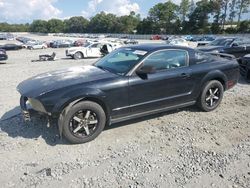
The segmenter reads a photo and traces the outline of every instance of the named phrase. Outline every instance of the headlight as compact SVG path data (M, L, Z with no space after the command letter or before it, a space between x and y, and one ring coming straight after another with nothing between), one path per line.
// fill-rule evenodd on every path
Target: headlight
M36 100L37 99L28 98L28 100L30 104L33 109L39 112L47 113L44 107L40 101Z

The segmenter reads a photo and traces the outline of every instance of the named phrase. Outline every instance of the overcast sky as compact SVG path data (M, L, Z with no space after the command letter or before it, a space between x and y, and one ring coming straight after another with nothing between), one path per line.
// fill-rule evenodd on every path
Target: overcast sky
M122 15L126 15L130 13L130 11L134 11L137 13L141 13L142 17L146 17L148 10L156 4L160 2L164 2L164 0L101 0L0 0L0 22L18 23L22 23L31 22L35 19L43 19L58 18L63 19L68 18L73 16L77 16L81 15L89 18L90 17L101 11L103 11L115 14L119 16ZM173 3L179 4L181 0L172 0ZM245 15L244 18L248 18Z

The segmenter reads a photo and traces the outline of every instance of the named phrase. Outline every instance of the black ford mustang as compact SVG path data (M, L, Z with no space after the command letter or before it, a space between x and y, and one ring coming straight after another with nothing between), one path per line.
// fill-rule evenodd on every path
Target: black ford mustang
M222 99L224 91L229 89L237 83L239 76L239 64L234 60L223 59L219 57L215 57L193 49L183 47L162 45L145 45L147 44L121 48L111 53L98 61L93 66L73 67L68 69L45 73L34 77L20 83L17 88L21 95L21 108L23 109L25 116L29 118L27 103L35 110L58 119L59 130L71 143L83 143L92 140L98 136L106 125L159 112L191 105L198 104L203 111L212 111L219 105Z

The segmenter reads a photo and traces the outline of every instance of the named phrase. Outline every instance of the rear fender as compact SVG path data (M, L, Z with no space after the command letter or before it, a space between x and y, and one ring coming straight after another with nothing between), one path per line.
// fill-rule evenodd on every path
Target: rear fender
M197 94L196 98L197 96L198 98L201 92L202 92L204 87L205 87L206 83L212 80L217 80L221 82L224 88L225 91L227 89L226 85L227 81L227 79L226 75L222 72L218 70L213 70L215 71L212 71L206 74L201 81L199 86L196 88L199 88L200 91L196 92Z

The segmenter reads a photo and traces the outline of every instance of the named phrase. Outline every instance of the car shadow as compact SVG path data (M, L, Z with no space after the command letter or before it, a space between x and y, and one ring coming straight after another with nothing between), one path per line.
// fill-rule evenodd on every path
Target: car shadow
M115 123L109 126L106 126L104 130L107 130L121 127L137 123L144 121L146 121L158 118L169 115L184 111L195 112L201 112L201 111L197 106L193 105L194 106L186 107L182 108L168 111L154 114L145 116L138 118L117 123Z
M48 123L48 119L46 117L42 116L35 112L32 112L31 117L31 121L27 122L24 121L19 107L15 107L15 108L7 112L1 117L0 122L0 130L8 134L9 137L13 138L17 138L19 137L27 139L38 140L40 137L45 140L46 143L51 146L60 145L68 145L71 144L64 139L65 138L60 138L57 124L57 120L50 120L50 127L47 127ZM105 127L104 131L129 125L143 121L145 121L179 112L182 111L199 112L200 110L195 107L189 107L170 111L152 115L147 116L110 125Z
M242 84L243 85L249 85L250 84L250 80L247 81L244 77L240 76L238 83Z
M45 142L49 145L54 146L60 144L68 144L66 140L64 139L60 139L57 125L57 121L54 120L50 121L50 127L47 127L48 123L48 119L46 117L42 116L37 113L33 112L31 112L31 121L27 122L25 122L21 113L20 108L21 107L15 107L15 108L5 113L0 119L0 130L3 132L7 133L9 137L13 138L17 138L19 137L29 139L38 140L40 137L45 140Z

